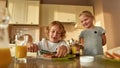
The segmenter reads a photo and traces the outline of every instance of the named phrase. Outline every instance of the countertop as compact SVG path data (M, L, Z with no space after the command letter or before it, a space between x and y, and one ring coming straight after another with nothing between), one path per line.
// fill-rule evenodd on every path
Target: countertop
M96 56L93 62L85 63L80 62L79 59L80 61L79 57L75 58L76 59L71 59L63 61L59 61L45 60L33 57L28 57L27 59L27 63L15 63L13 60L9 67L10 68L120 68L120 62L116 61L112 61L105 59L101 54L100 56ZM13 59L14 61L14 58Z

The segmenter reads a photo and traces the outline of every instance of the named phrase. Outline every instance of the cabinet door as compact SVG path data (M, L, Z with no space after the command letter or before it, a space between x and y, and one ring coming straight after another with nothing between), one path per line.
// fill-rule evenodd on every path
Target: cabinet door
M76 20L76 14L75 13L76 9L75 11L75 6L69 5L58 5L58 11L55 16L55 20L57 20L63 22L75 22Z
M46 4L41 4L41 12L40 16L41 14L41 19L42 25L46 25L46 24L50 23L50 22L55 20L63 22L76 22L75 8L74 6L64 5L60 5Z
M11 19L10 23L17 24L23 24L27 22L25 22L26 20L26 16L25 18L26 14L26 4L25 0L10 0L9 3L9 7L11 18Z
M10 24L39 24L39 4L40 2L39 1L35 1L21 0L9 0L9 9L11 17Z
M27 13L27 22L25 23L30 24L39 24L39 1L27 1L27 10L28 8Z
M54 18L56 13L58 9L58 6L57 5L43 4L41 6L41 15L40 13L41 19L41 25L45 26L51 22L51 21L56 20Z

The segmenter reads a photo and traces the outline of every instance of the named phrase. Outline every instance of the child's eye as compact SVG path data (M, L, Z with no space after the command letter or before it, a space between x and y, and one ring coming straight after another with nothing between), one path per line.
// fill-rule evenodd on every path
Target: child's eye
M51 32L51 33L62 34L60 32L52 31Z
M56 34L60 34L62 33L58 33Z
M50 31L53 33L55 33L55 31Z
M85 21L89 20L87 19L83 20Z
M83 21L80 22L83 23Z

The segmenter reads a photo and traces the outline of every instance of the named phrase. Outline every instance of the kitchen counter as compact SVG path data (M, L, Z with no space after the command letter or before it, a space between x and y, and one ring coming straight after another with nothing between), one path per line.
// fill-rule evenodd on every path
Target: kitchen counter
M62 60L64 61L59 61L45 60L33 57L28 57L27 59L27 63L16 63L13 61L10 65L9 68L119 68L120 66L120 62L116 61L112 61L104 59L103 56L96 56L94 62L83 63L79 61L79 57L74 59L64 60L66 61ZM14 60L14 58L12 59Z

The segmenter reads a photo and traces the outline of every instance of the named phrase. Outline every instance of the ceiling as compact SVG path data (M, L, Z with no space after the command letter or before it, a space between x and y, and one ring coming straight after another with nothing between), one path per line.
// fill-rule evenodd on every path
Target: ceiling
M41 3L44 4L59 4L72 5L81 5L87 6L91 5L89 6L93 5L93 0L41 0Z

